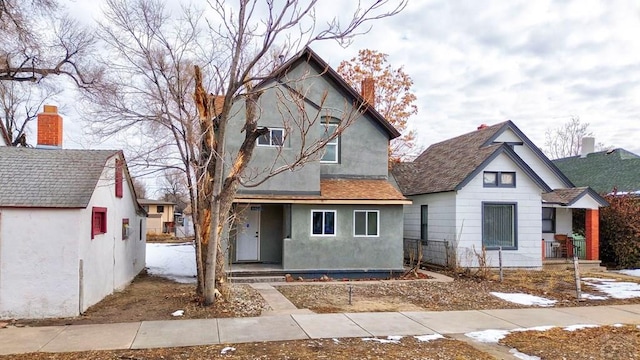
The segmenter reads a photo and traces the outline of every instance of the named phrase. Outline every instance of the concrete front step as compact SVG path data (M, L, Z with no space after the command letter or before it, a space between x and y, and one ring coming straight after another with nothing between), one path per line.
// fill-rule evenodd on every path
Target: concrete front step
M228 277L228 281L234 283L266 283L281 282L285 282L285 276L245 276L235 277L231 276L233 277Z
M567 269L572 270L574 267L573 260L561 259L547 259L543 261L543 270L563 270ZM579 264L580 272L598 272L607 271L606 267L600 265L602 261L598 260L579 260Z

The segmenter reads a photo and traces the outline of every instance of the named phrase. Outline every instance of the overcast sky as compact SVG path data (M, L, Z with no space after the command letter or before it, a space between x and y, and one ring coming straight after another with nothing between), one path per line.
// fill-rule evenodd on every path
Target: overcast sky
M563 125L571 116L577 116L589 125L598 142L640 153L640 2L631 0L609 1L546 1L542 0L506 1L455 1L445 0L421 1L413 0L400 15L375 22L369 34L356 38L351 46L345 49L332 42L316 43L311 47L335 68L342 60L351 58L362 48L374 49L389 55L389 60L393 67L404 66L405 70L413 79L419 113L410 120L410 126L417 131L419 145L423 147L474 130L482 123L491 124L510 119L540 147L544 146L544 131ZM97 14L93 1L71 0L73 11L86 19ZM339 2L327 1L320 4L333 11Z

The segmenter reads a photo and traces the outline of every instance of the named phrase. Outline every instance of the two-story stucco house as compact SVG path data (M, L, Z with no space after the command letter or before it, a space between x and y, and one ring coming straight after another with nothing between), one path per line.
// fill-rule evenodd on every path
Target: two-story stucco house
M572 223L573 209L586 209L586 240L578 250L584 258L598 263L598 209L608 203L589 187L575 187L572 183L513 122L507 121L490 126L482 125L475 131L431 145L412 162L394 166L393 174L404 195L413 200L413 204L405 206L404 227L404 238L421 240L425 259L430 262L467 267L478 267L483 260L491 268L499 265L499 250L502 249L503 267L542 268L544 258L566 257L571 254L571 244L566 242L573 234Z
M145 212L138 204L122 151L114 150L78 150L62 149L62 119L55 106L44 106L44 112L38 115L38 144L35 148L0 146L0 318L36 318L76 316L114 291L125 287L145 266Z
M142 206L147 213L147 234L170 234L175 232L175 221L174 217L175 203L167 201L148 199L138 199L139 204Z
M238 216L232 236L229 256L234 263L252 262L276 264L286 271L313 274L380 272L401 271L403 267L402 240L402 205L410 203L388 180L388 141L400 135L391 125L311 49L307 48L281 66L266 80L256 87L264 91L259 99L259 127L269 127L269 133L259 138L245 180L248 184L271 166L279 166L293 160L302 148L319 140L333 131L350 116L351 125L305 165L280 174L255 187L241 186L234 201ZM240 101L233 105L239 121L230 120L226 142L230 154L235 154L244 139L241 129L244 104Z

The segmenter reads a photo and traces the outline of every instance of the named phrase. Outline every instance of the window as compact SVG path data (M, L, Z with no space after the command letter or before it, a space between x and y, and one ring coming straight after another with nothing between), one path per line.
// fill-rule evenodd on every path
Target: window
M163 213L164 211L164 206L162 205L157 205L156 208L156 212L159 213Z
M122 218L122 240L127 240L129 237L130 230L129 225L129 220L128 218L124 218L123 220Z
M92 217L91 226L92 230L91 235L91 239L94 239L95 235L103 234L107 232L107 208L99 207L92 207Z
M311 228L312 235L325 236L335 236L336 232L336 210L312 210L311 215Z
M517 241L516 222L517 216L516 212L517 208L515 203L483 203L482 220L482 236L483 246L489 249L495 249L501 246L504 249L517 249Z
M379 210L355 210L354 213L354 236L360 236L377 237L379 234Z
M556 212L556 208L552 208L544 207L542 209L542 232L545 233L555 233L555 224Z
M268 133L261 136L257 139L257 144L260 146L283 146L284 142L284 129L274 128L270 128Z
M326 163L338 163L339 155L339 136L336 136L335 138L327 142L325 147L325 151L321 159L321 162ZM324 139L328 138L334 134L337 129L338 124L322 124L322 138Z
M425 241L428 240L428 205L421 205L421 216L420 239Z
M115 193L116 197L121 198L123 197L123 164L122 160L116 158L115 163Z
M483 183L484 187L515 187L515 172L483 172Z

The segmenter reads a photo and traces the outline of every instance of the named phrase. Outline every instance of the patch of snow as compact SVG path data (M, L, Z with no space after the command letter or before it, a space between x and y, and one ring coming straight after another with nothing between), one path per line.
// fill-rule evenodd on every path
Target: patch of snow
M146 266L149 274L160 276L182 283L196 283L195 246L191 243L169 244L148 243L146 246Z
M519 359L526 360L541 360L541 358L540 357L528 355L518 351L517 349L512 349L508 352L510 353L515 357Z
M507 301L523 305L535 306L548 307L552 306L558 301L544 298L527 294L519 293L509 293L491 292L491 294L504 300Z
M575 331L580 329L589 328L594 328L599 327L599 325L587 324L580 324L576 325L573 325L563 328L563 330L568 331Z
M435 334L418 336L414 336L418 341L423 342L427 342L439 339L443 339L445 338L443 335L436 333Z
M399 341L404 337L402 336L388 336L387 339L390 340Z
M235 351L237 349L234 347L224 347L221 351L221 355L225 355L226 354L229 352Z
M340 343L340 341L336 338L331 339L333 340L333 342L337 344L338 343Z
M640 269L630 269L628 270L620 270L619 272L623 274L631 276L640 277Z
M618 299L624 299L640 297L640 284L629 282L619 282L613 279L608 279L588 278L585 282L586 284L591 286L604 293L608 294L610 297Z
M184 315L184 310L178 310L174 312L171 315L175 317L179 317Z
M605 296L603 296L590 294L586 293L582 293L581 296L582 299L591 300L605 300L609 298Z
M616 327L622 327L625 325L618 323L614 324L611 326Z
M607 282L616 282L616 279L606 278L594 278L586 277L581 279L584 281L590 281Z
M465 333L465 336L469 337L477 341L487 343L496 343L500 340L507 336L510 332L514 331L546 331L556 326L536 326L538 327L524 328L519 328L512 330L503 330L491 329L480 331Z
M489 329L487 330L465 333L465 336L469 337L479 342L488 343L496 343L500 340L507 336L511 332L508 330L503 330Z
M388 343L392 343L395 344L399 343L399 340L384 339L376 338L364 338L361 340L366 341L371 341L388 344Z

